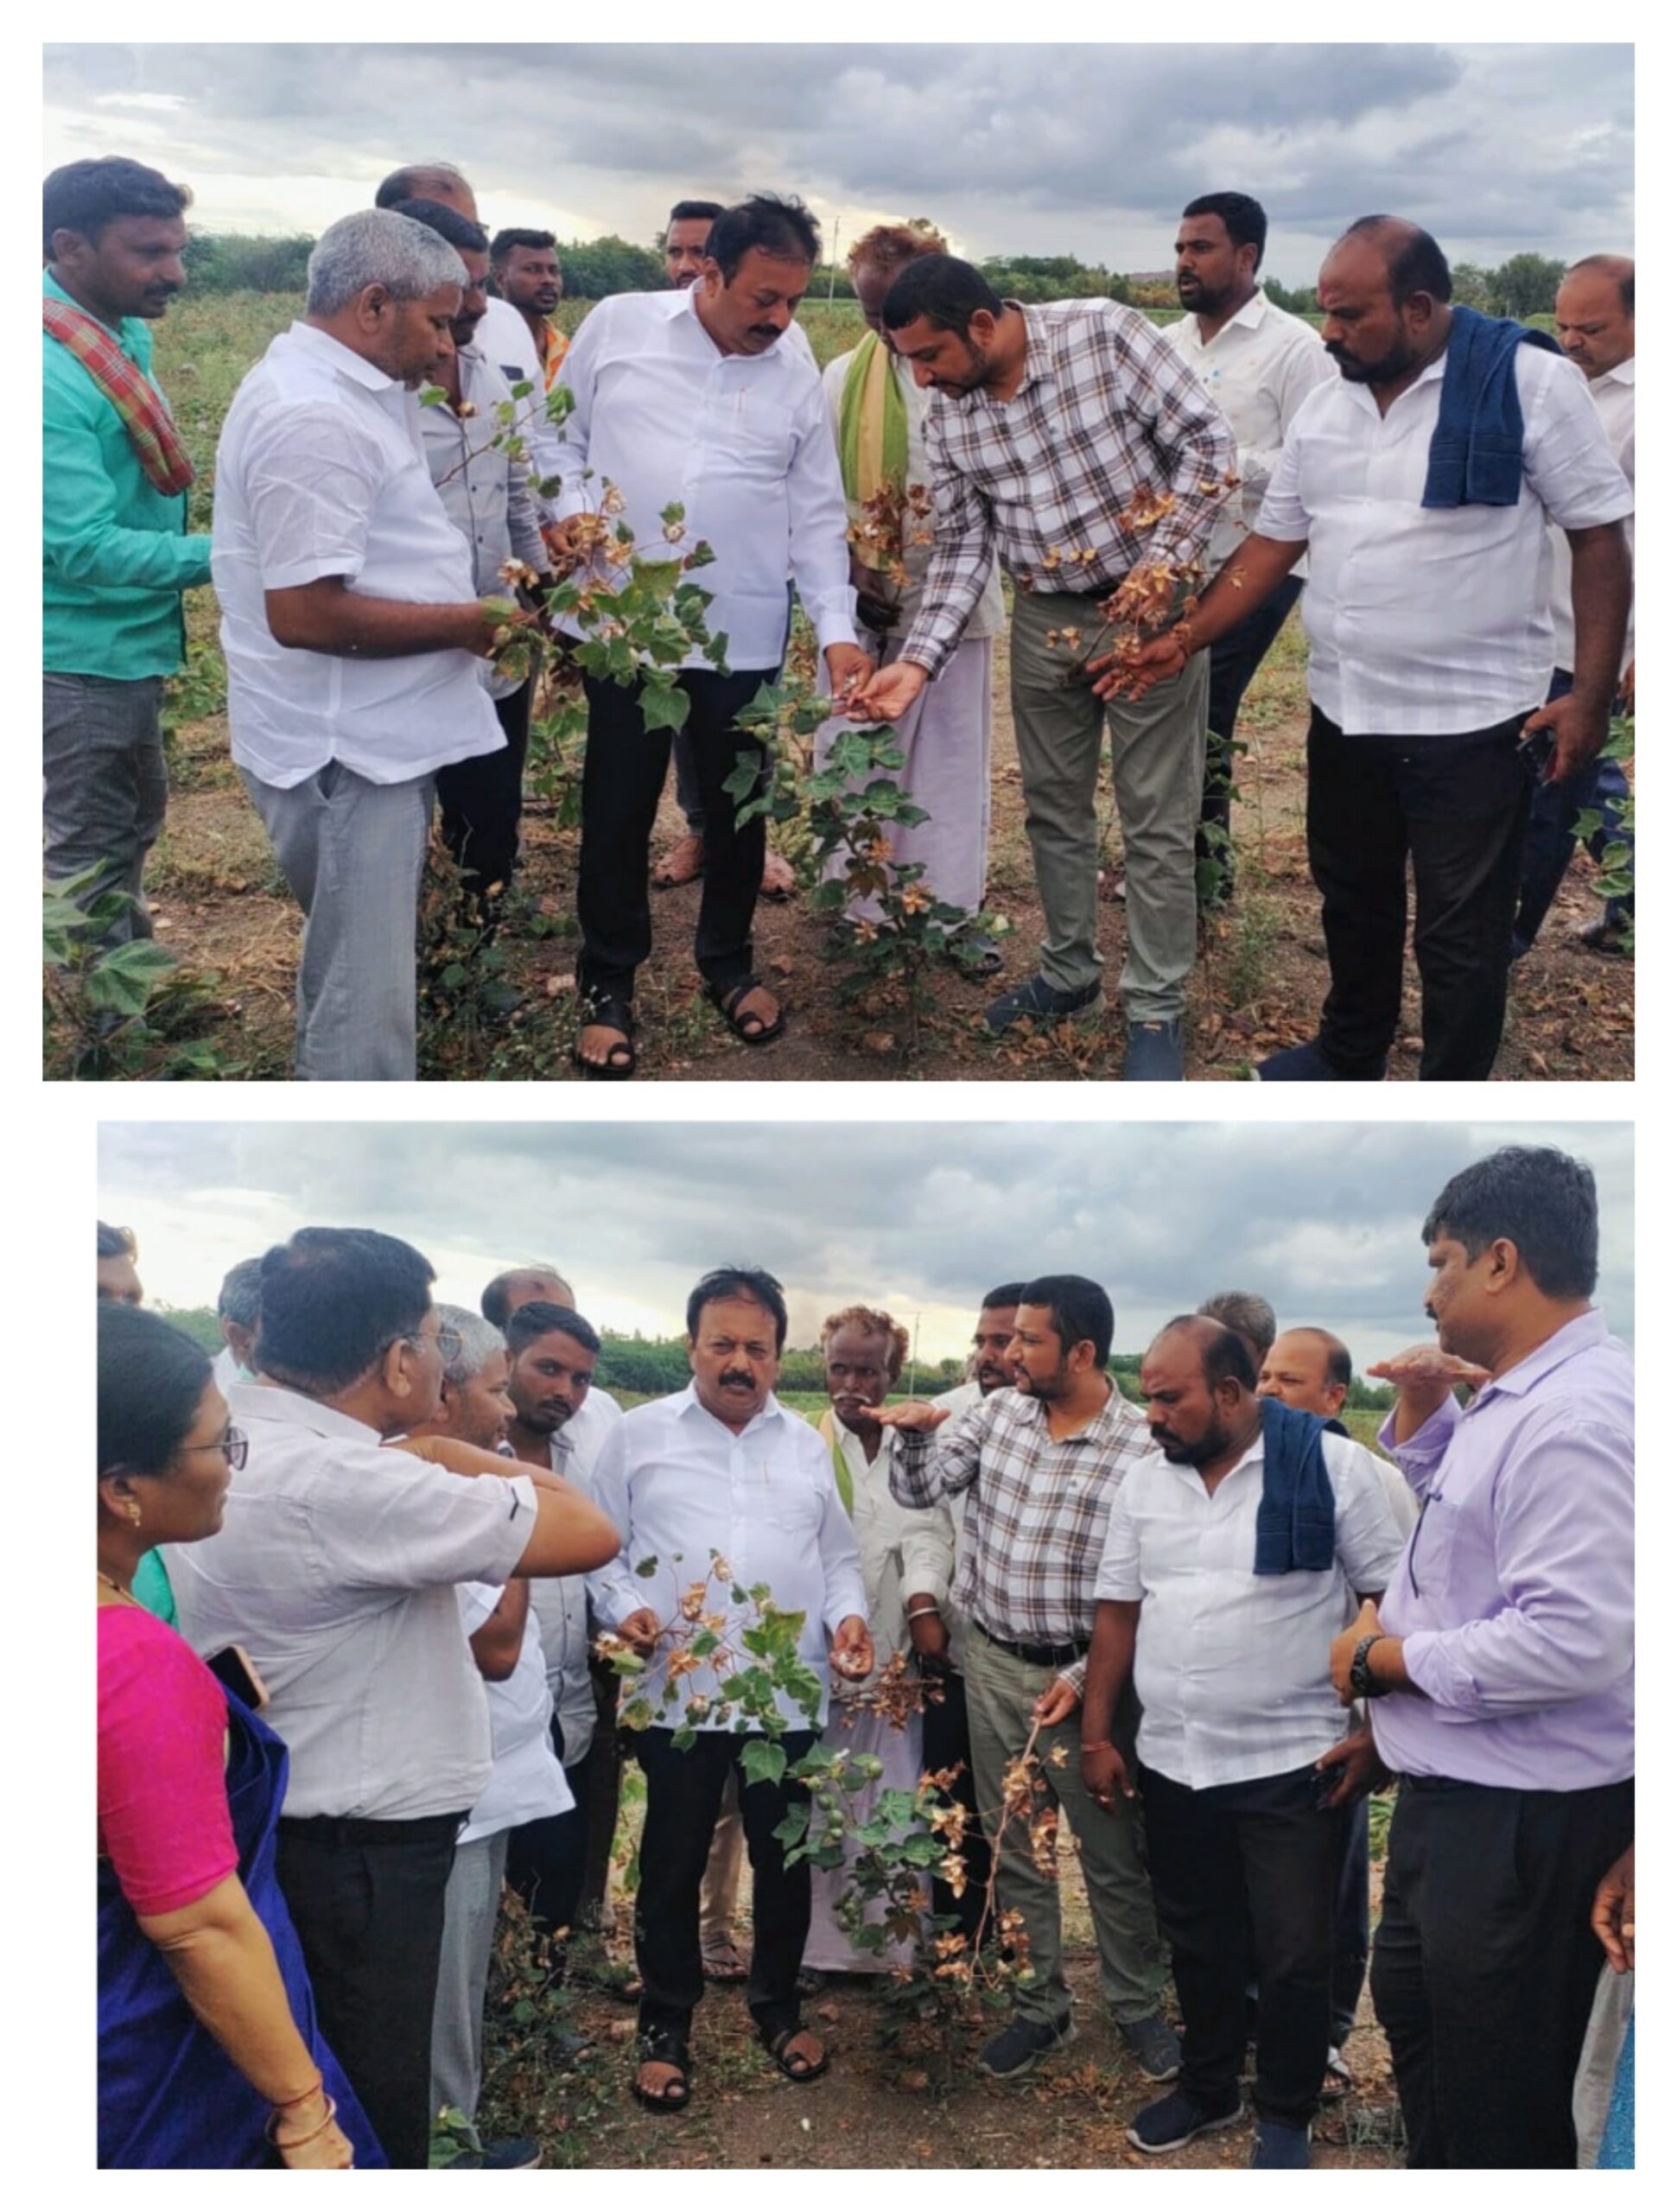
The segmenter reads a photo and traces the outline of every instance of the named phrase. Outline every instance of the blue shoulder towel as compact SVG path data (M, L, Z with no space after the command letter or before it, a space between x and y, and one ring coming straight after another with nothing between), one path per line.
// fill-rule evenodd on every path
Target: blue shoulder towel
M1320 1417L1288 1406L1276 1398L1261 1401L1264 1460L1262 1492L1257 1513L1254 1573L1261 1576L1296 1571L1328 1572L1335 1563L1335 1499L1320 1440L1327 1425Z
M1520 344L1532 343L1557 354L1560 350L1553 336L1510 319L1494 318L1460 306L1452 308L1438 421L1430 447L1427 472L1421 504L1425 509L1450 509L1469 505L1509 506L1518 503L1522 476L1523 419L1515 370L1515 352Z

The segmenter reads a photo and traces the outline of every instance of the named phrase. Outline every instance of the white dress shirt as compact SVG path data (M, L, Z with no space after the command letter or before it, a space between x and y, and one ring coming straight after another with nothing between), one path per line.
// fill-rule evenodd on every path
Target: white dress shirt
M1420 505L1445 369L1443 355L1397 397L1383 418L1368 387L1337 378L1312 392L1294 416L1255 526L1266 537L1309 541L1312 569L1301 604L1310 647L1308 694L1324 715L1349 734L1450 734L1486 728L1534 708L1546 696L1555 658L1549 609L1551 557L1547 523L1582 529L1629 515L1634 501L1579 371L1568 361L1522 343L1515 353L1515 370L1524 423L1522 483L1515 505L1426 509Z
M551 1743L549 1724L553 1710L539 1632L533 1614L527 1612L519 1656L511 1675L499 1681L483 1680L492 1732L492 1772L457 1841L462 1845L572 1809L575 1801ZM486 1624L501 1599L505 1586L473 1581L460 1586L457 1594L462 1630L468 1639ZM531 1594L546 1577L530 1582Z
M1261 1576L1254 1572L1258 1507L1262 1495L1264 1450L1261 1435L1209 1497L1198 1472L1154 1451L1131 1469L1116 1494L1096 1586L1098 1599L1140 1600L1134 1678L1142 1712L1138 1748L1145 1764L1194 1790L1292 1771L1311 1764L1346 1732L1347 1719L1329 1678L1329 1646L1345 1624L1350 1592L1382 1592L1401 1558L1403 1541L1367 1453L1352 1441L1326 1433L1321 1445L1336 1503L1334 1568Z
M546 416L543 372L529 327L522 313L508 301L491 296L473 342L501 372L510 388L528 382L533 389L518 402L518 431L524 440L536 480L556 479L560 471L560 435ZM554 503L537 495L538 511L542 520L551 519Z
M916 383L912 365L893 353L889 364L904 401L907 421L906 486L919 486L930 495L931 475L925 441L925 424L933 394ZM930 542L925 546L905 544L901 556L911 582L902 594L892 634L905 634L918 613L934 546ZM989 579L962 641L996 637L1005 626L1006 616L999 565L993 561ZM835 441L839 435L843 387L856 350L853 348L832 359L822 373L823 386ZM924 527L931 532L933 519L929 513Z
M300 321L277 336L241 385L225 420L217 454L212 570L220 609L233 760L266 785L290 789L335 760L376 785L422 779L448 763L498 750L505 741L472 653L461 650L362 658L286 648L272 636L264 594L338 575L365 596L416 604L461 605L478 597L469 550L434 486L426 461L416 396L323 331Z
M1271 303L1261 289L1208 340L1202 339L1197 315L1191 310L1166 329L1166 338L1195 372L1224 415L1236 438L1242 487L1238 501L1231 500L1214 530L1205 562L1213 575L1254 527L1289 426L1303 401L1318 385L1337 378L1338 373L1315 327Z
M455 1585L471 1579L503 1583L521 1557L536 1524L537 1497L528 1478L462 1477L385 1446L367 1426L300 1394L260 1383L236 1386L228 1401L234 1421L250 1438L246 1464L232 1479L221 1530L198 1544L167 1548L181 1630L202 1656L237 1642L248 1652L271 1698L264 1716L289 1747L286 1815L403 1820L468 1810L491 1776L491 1735L483 1685L461 1630Z
M838 1493L829 1448L814 1427L773 1397L739 1434L705 1410L692 1388L631 1409L614 1427L594 1465L594 1498L621 1531L625 1542L618 1560L588 1578L596 1614L611 1629L645 1606L668 1621L677 1617L683 1592L708 1576L715 1551L732 1569L733 1583L708 1582L705 1609L727 1616L725 1640L733 1644L758 1618L753 1605L734 1604L729 1588L767 1585L777 1608L805 1614L800 1654L823 1685L821 1707L814 1721L783 1694L779 1708L794 1730L823 1726L829 1707L829 1636L848 1616L867 1617L867 1602L855 1536ZM727 1694L711 1667L702 1664L681 1680L681 1692L720 1700ZM684 1718L682 1696L654 1724L676 1727ZM655 1665L634 1683L651 1686L656 1707L661 1680ZM732 1731L734 1723L706 1716L694 1725Z
M1596 407L1613 452L1634 493L1635 362L1633 356L1598 378L1585 380L1589 394ZM1571 591L1572 574L1571 549L1563 531L1551 529L1553 557L1552 614L1555 632L1554 664L1558 669L1572 670L1576 647ZM1634 600L1621 660L1620 675L1634 658ZM1634 518L1627 518L1625 534L1634 556Z
M531 1615L538 1625L549 1687L563 1735L565 1764L574 1767L586 1756L594 1740L598 1714L588 1664L590 1644L586 1574L532 1580ZM620 1408L604 1390L592 1387L575 1413L549 1440L549 1467L589 1497L593 1497L592 1471L601 1446L622 1415Z
M713 598L705 617L711 635L727 635L727 664L733 671L773 670L781 664L787 632L787 578L791 575L821 646L855 643L844 496L819 379L810 359L779 343L760 356L723 354L696 314L696 289L687 292L617 295L594 306L574 340L562 373L576 404L563 429L562 515L596 510L607 480L619 491L638 545L655 556L665 550L662 510L673 502L684 507L683 554L705 540L717 558L694 578ZM697 653L682 665L708 666Z
M215 1356L212 1366L212 1378L225 1395L238 1383L252 1379L240 1366L230 1345L225 1344Z

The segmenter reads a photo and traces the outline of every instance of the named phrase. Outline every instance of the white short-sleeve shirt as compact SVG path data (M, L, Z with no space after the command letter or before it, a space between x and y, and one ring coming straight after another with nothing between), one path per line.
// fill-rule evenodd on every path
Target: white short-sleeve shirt
M461 605L477 599L471 551L434 487L425 456L416 396L323 331L301 321L276 337L234 396L218 446L212 563L228 679L228 712L234 762L269 785L290 789L334 760L378 785L424 778L450 762L497 750L505 741L473 654L460 649L368 658L287 648L275 639L267 620L264 594L340 575L365 596L422 605Z
M561 1724L566 1764L575 1767L587 1754L594 1737L598 1713L589 1668L590 1639L587 1576L537 1578L531 1584L530 1613L538 1625L549 1688ZM622 1415L620 1408L602 1389L592 1387L574 1415L553 1440L549 1452L549 1468L592 1497L591 1469L606 1439Z
M404 1820L469 1810L491 1776L491 1735L483 1686L462 1631L455 1585L472 1580L503 1583L523 1554L535 1524L537 1501L529 1478L461 1477L382 1444L372 1428L302 1395L270 1385L245 1383L228 1394L233 1421L250 1438L247 1462L232 1480L221 1531L195 1545L168 1547L167 1562L182 1635L205 1656L236 1642L248 1652L271 1698L264 1715L290 1751L285 1815Z
M1152 1452L1133 1467L1116 1492L1096 1586L1096 1599L1140 1600L1134 1677L1142 1711L1138 1751L1146 1765L1195 1790L1293 1770L1311 1764L1346 1732L1347 1719L1329 1678L1329 1647L1345 1625L1350 1593L1382 1592L1398 1567L1404 1542L1368 1453L1350 1440L1325 1434L1321 1446L1336 1503L1336 1561L1331 1570L1260 1576L1254 1572L1258 1507L1262 1495L1264 1449L1261 1436L1209 1497L1197 1471Z
M1626 518L1635 503L1581 374L1572 363L1524 343L1515 353L1515 373L1523 418L1523 476L1515 505L1426 509L1421 504L1445 370L1441 355L1382 415L1368 387L1339 378L1312 391L1294 416L1255 524L1263 537L1309 543L1310 574L1301 606L1310 649L1308 692L1320 711L1349 734L1451 734L1487 728L1533 709L1546 696L1554 661L1548 522L1575 530Z
M464 1844L574 1808L575 1798L552 1745L549 1727L553 1710L538 1626L532 1612L526 1614L521 1651L512 1674L502 1681L484 1682L492 1732L493 1767L490 1779L458 1840ZM468 1639L487 1623L504 1595L504 1586L476 1582L461 1586L456 1592L463 1632Z

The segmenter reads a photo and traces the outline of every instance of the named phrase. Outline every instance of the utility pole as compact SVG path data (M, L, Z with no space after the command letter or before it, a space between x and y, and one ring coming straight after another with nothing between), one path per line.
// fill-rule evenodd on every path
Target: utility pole
M829 306L835 298L838 258L838 250L842 227L839 220L835 219L833 235L829 268Z

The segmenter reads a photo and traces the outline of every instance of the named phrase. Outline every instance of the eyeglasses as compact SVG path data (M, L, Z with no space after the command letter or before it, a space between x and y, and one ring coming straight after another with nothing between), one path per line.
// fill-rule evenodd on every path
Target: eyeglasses
M193 1452L212 1451L224 1453L232 1471L238 1471L245 1467L248 1456L248 1439L245 1433L231 1426L221 1440L214 1444L182 1446L183 1452Z
M399 1335L392 1338L382 1349L386 1351L392 1344L407 1344L420 1352L434 1345L440 1354L444 1365L450 1364L460 1357L463 1347L461 1337L458 1331L445 1325L439 1327L434 1338L428 1338L417 1333Z

